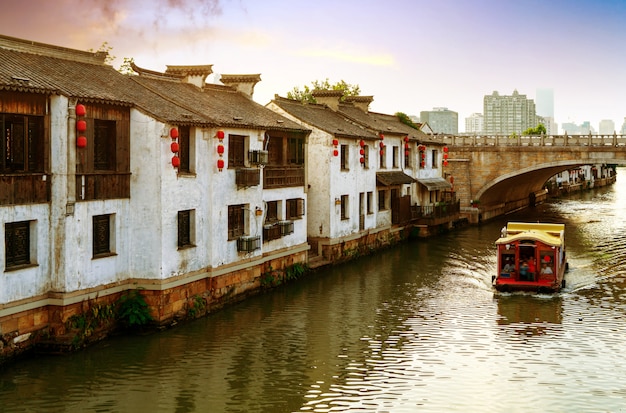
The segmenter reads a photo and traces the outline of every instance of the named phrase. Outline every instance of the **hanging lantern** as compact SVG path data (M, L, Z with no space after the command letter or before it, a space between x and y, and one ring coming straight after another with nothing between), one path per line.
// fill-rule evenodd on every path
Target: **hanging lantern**
M365 145L365 144L364 140L360 140L359 145L360 147L364 147Z
M338 146L339 142L338 139L333 139L332 143L334 147L335 146Z
M171 128L170 131L170 137L173 139L177 139L179 135L178 133L178 129L174 128Z
M219 171L221 172L224 167L224 160L222 159L218 159L217 162L217 166Z
M383 144L385 143L381 141L379 144L380 148L383 149L384 149L385 144Z
M217 149L217 153L218 153L220 157L224 154L224 145L220 144L218 144Z
M405 156L409 156L410 152L408 149L406 150L405 151Z
M423 160L420 164L420 165L423 169L425 167L425 163Z
M217 137L220 141L224 139L225 135L223 130L218 130L216 135Z
M174 168L178 168L180 165L180 159L177 155L173 156L171 161Z
M360 155L364 155L365 153L364 149L360 149Z
M423 151L421 154L421 158L424 159L425 159L426 155Z
M380 139L384 139L384 134L382 133L379 134Z
M448 158L448 153L444 153L443 157L446 161Z
M381 148L380 153L381 156L384 155L384 150L382 149Z
M443 147L443 152L446 153L449 151L448 147L446 146Z
M405 149L409 150L407 149L409 149L409 144L407 143L405 143Z
M86 137L81 135L77 139L76 144L78 148L85 148L87 145L87 141Z
M176 142L172 142L170 148L171 146L171 152L174 153L178 153L179 151L179 144Z
M334 156L338 156L339 154L338 150L336 148L334 151L333 149L333 154Z
M85 116L86 114L86 110L85 106L81 104L77 104L75 108L75 112L77 116Z
M85 132L87 129L87 125L85 120L80 120L76 122L76 128L78 132Z
M446 160L443 161L443 166L446 167L444 166L448 166L448 161Z
M364 157L360 157L360 163L363 163L361 164L365 163L365 158Z
M404 141L408 143L409 139L408 135L407 137L406 135L404 138Z

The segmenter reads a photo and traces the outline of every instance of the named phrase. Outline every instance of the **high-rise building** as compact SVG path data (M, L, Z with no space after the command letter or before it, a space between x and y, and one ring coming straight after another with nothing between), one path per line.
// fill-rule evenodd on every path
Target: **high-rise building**
M515 89L512 95L504 95L500 96L496 90L492 95L484 95L484 133L494 135L509 135L514 133L519 134L529 128L533 128L537 126L537 120L534 101L521 94Z
M621 133L619 134L626 135L626 118L625 116L620 132Z
M478 134L482 133L484 124L484 118L482 113L474 113L465 119L465 133L474 134Z
M552 89L537 89L536 94L536 114L545 118L554 118L554 95Z
M420 111L420 121L428 124L434 133L458 134L458 112L451 111L444 107L438 107L440 108L435 108L431 111Z
M601 120L599 123L599 132L597 132L601 135L610 135L614 133L615 133L615 125L613 120L608 120L604 119L606 120Z

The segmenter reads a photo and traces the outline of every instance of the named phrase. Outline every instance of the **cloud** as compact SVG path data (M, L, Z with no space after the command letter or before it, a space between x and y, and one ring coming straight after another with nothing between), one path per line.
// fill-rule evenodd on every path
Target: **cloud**
M395 62L393 55L385 54L374 55L372 54L360 54L353 52L348 52L339 50L323 49L304 49L296 52L296 55L304 57L329 59L341 61L371 65L376 66L392 66Z

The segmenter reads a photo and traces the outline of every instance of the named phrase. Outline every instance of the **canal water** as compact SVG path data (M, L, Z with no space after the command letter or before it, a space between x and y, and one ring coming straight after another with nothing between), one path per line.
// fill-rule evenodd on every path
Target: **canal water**
M73 355L36 357L2 367L0 374L0 412L11 412L359 412L626 412L626 183L626 169L619 169L616 185L554 201L489 222L426 240L418 240L345 264L311 274L307 278L177 328L147 336L114 338ZM565 222L570 267L565 290L555 295L495 294L490 285L495 268L495 241L507 220Z

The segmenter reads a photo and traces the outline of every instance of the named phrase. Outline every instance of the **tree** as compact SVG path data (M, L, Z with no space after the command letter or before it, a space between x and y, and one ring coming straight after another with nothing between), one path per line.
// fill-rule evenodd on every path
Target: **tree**
M115 60L115 56L112 56L110 53L113 47L109 46L108 42L103 42L99 49L94 52L103 52L107 54L105 61L106 64L110 64ZM93 49L89 49L88 52L92 52L93 54L94 50Z
M132 58L124 57L124 60L122 64L118 70L121 73L127 75L133 75L137 73L132 69L132 64L134 64L134 58Z
M300 101L304 103L317 103L311 93L315 90L339 90L344 92L342 100L347 96L358 96L360 93L360 87L357 85L351 85L342 80L332 85L327 77L324 81L314 80L316 81L311 82L311 87L304 85L302 90L297 86L287 93L287 98Z
M399 120L401 122L415 129L419 129L418 125L417 125L411 120L409 116L402 112L396 112L395 115Z
M522 131L522 135L528 136L529 135L542 135L546 134L547 131L544 125L540 123L534 128L529 128L523 132Z

